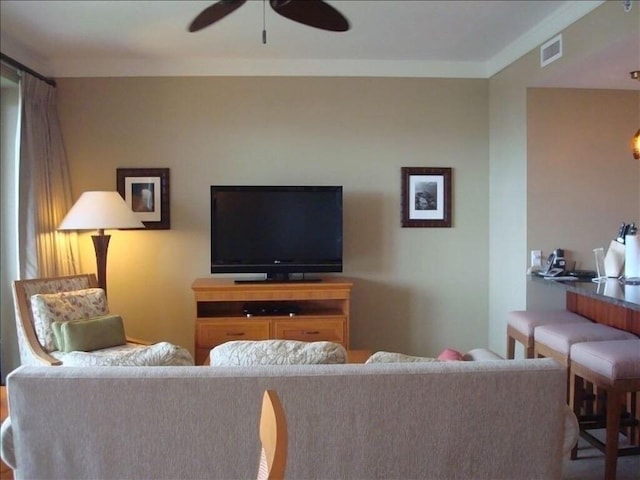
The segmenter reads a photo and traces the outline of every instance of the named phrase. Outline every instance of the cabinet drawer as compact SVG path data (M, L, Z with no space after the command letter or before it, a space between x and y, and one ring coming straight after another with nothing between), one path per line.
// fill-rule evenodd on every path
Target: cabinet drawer
M196 339L197 343L196 347L205 348L211 347L228 341L237 340L260 340L269 339L269 321L254 320L253 321L226 323L202 322L198 322L197 327Z
M274 338L293 340L308 341L306 342L317 341L329 341L344 344L344 320L329 320L324 319L315 321L305 320L278 320L274 322Z

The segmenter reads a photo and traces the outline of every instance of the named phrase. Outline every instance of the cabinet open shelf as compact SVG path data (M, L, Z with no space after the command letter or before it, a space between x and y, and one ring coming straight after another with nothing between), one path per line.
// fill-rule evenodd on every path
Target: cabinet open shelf
M342 308L338 307L325 306L310 302L296 302L294 306L296 311L291 314L287 311L285 307L273 306L283 313L270 313L267 311L261 314L258 310L263 307L265 302L197 302L197 318L204 318L243 317L251 316L256 317L284 317L293 316L297 317L318 316L344 316L344 312ZM248 313L247 310L251 311L251 303L256 303L255 309L255 313Z

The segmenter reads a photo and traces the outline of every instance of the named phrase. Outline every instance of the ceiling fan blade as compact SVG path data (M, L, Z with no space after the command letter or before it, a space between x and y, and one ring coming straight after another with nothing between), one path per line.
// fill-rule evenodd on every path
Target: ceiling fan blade
M188 28L188 32L196 32L212 24L228 15L244 4L247 0L219 0L219 1L203 10L191 23Z
M341 32L349 30L350 26L348 20L336 9L322 0L270 0L271 7L279 14L291 20L310 26L325 30Z

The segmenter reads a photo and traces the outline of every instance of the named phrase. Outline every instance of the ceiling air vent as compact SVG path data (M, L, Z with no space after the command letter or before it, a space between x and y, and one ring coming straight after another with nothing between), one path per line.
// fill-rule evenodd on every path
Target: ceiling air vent
M557 36L543 44L540 48L541 67L544 67L549 64L557 60L562 57L562 34L557 35Z

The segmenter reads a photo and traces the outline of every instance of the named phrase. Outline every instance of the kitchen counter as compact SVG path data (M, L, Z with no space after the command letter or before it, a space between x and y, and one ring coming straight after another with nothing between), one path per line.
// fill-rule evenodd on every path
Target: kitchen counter
M553 280L531 275L531 281L543 283L566 290L566 309L579 314L594 321L618 328L640 335L640 285L625 284L613 278L599 283L590 281L560 280Z
M640 311L640 285L635 285L625 284L614 278L610 278L603 282L597 283L590 281L573 281L553 280L531 275L532 280L555 285L568 291L617 305L634 310Z

